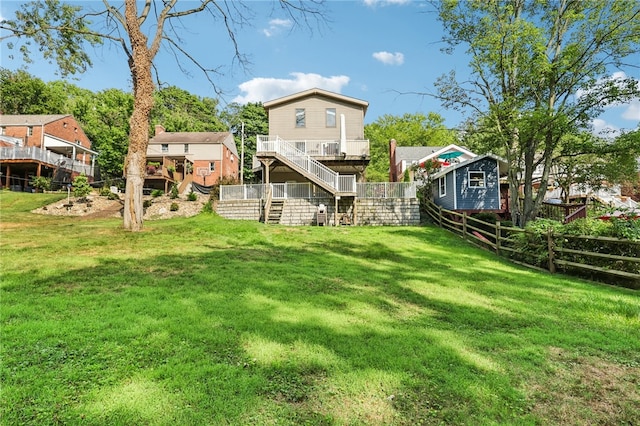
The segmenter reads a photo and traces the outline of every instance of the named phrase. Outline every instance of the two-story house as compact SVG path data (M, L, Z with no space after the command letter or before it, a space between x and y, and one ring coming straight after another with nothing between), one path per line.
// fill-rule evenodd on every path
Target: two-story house
M217 183L222 178L238 179L239 173L239 159L233 135L229 132L166 132L163 126L155 125L155 137L150 139L147 151L147 162L145 182L145 188L154 189L161 189L167 192L173 184L178 184L181 194L190 184L196 192L208 192L208 188Z
M71 182L76 175L84 174L92 181L95 174L95 160L98 153L91 149L91 142L72 115L0 115L0 170L2 178L0 184L15 190L29 190L29 180L35 176L51 177L54 184L65 184Z
M355 196L356 182L364 180L364 172L370 160L369 149L369 141L364 138L364 119L368 106L368 102L321 89L315 88L263 103L268 115L269 127L269 136L258 136L256 158L262 166L257 172L262 174L263 183L309 182L334 196Z

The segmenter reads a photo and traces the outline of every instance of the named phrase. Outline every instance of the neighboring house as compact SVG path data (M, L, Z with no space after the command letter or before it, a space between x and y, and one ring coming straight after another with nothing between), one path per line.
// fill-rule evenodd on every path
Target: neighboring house
M99 154L91 149L91 143L79 124L72 115L0 115L0 186L7 186L14 190L31 190L29 183L32 177L41 176L52 178L53 182L59 184L70 183L75 176L85 174L91 182L95 175L95 158Z
M368 102L320 89L315 88L263 103L268 115L269 127L269 136L258 136L256 158L262 166L257 172L262 174L263 183L280 182L311 182L333 195L355 196L355 181L364 181L364 172L370 160L368 140L364 138L364 119L368 106Z
M391 139L389 143L389 156L390 160L389 175L390 182L403 182L405 171L409 170L410 180L414 181L414 173L413 166L419 166L426 163L436 161L443 167L462 162L477 156L473 152L454 144L443 146L415 146L407 147L397 146L396 139Z
M500 184L500 178L507 175L508 164L502 159L492 154L484 154L444 168L432 176L432 191L435 204L449 210L471 213L487 211L505 215L508 211L508 187Z
M201 192L208 192L208 188L217 183L222 178L238 179L239 173L239 159L233 135L229 132L166 132L163 126L155 125L155 137L150 139L147 151L147 164L145 182L145 188L152 189L161 189L167 192L173 184L178 184L181 194L191 183L194 190Z

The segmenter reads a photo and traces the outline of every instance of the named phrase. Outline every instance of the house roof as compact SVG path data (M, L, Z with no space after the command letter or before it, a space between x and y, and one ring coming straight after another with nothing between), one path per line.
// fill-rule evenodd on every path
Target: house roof
M398 163L402 161L413 162L419 163L433 158L437 158L438 156L451 151L461 152L470 156L475 156L475 154L467 149L454 144L450 144L446 146L434 146L412 147L396 147L396 160Z
M410 162L419 160L441 149L441 146L436 147L430 146L410 146L404 147L399 145L396 149L396 161L398 162L406 160Z
M67 117L72 117L68 114L48 115L6 115L2 114L0 117L0 126L35 125L44 125L61 119Z
M232 134L229 132L162 132L150 139L149 143L158 144L224 144L228 148L238 157L237 150Z
M483 154L467 160L460 163L455 164L445 167L441 170L433 175L432 179L437 179L459 168L466 167L468 165L486 158L492 158L498 161L499 171L499 175L502 176L506 174L508 170L508 165L507 161L500 157L496 155L492 154Z
M264 108L268 109L278 105L307 97L316 96L321 96L360 106L363 108L364 116L366 113L369 103L366 101L321 89L319 88L313 88L283 97L268 101L263 103Z

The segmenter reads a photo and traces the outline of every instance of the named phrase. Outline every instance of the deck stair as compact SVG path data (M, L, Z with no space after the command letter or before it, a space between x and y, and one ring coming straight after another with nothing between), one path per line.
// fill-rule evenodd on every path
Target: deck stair
M281 199L275 199L271 201L270 208L268 212L268 216L266 222L268 224L279 224L281 219L285 200Z
M355 175L341 175L331 169L304 152L296 148L295 145L277 136L275 140L259 141L258 147L257 156L270 156L275 158L295 171L333 195L356 196L356 180Z

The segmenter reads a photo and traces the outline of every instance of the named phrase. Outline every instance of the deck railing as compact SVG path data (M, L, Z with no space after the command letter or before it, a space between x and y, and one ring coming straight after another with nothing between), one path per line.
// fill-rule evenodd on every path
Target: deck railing
M356 183L355 186L358 198L416 198L416 186L414 182L411 183ZM272 195L274 199L306 199L329 198L333 197L330 193L310 183L271 183ZM224 185L220 187L220 200L226 201L233 200L264 199L266 192L266 185L262 184L256 184L252 185Z
M0 160L30 160L39 161L55 168L59 167L66 170L89 176L93 176L92 166L62 155L36 147L0 147Z
M257 152L274 152L288 159L287 160L308 173L316 177L330 187L334 189L338 192L349 193L355 192L355 175L339 175L339 174L296 147L295 143L276 137L275 139L265 140L258 137Z
M320 156L334 156L341 155L341 144L339 140L308 140L304 139L298 140L288 140L286 141L293 145L299 150L313 157ZM370 153L370 145L369 140L345 140L346 156L368 156ZM258 135L258 153L260 149L261 142L266 142L265 147L269 147L268 142L274 141L281 138L277 136Z

